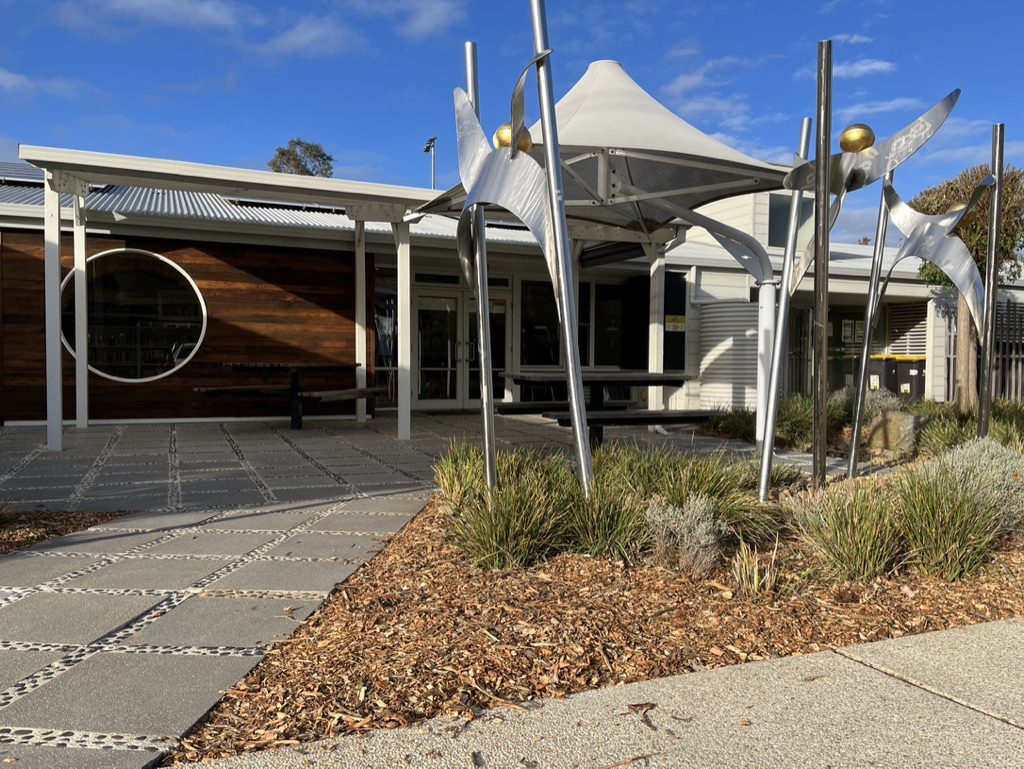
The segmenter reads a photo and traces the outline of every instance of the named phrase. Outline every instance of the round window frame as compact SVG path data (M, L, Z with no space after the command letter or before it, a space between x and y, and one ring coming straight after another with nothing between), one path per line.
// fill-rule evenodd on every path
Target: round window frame
M87 364L88 370L98 376L115 382L131 384L142 384L160 380L177 372L187 365L198 352L204 341L208 326L208 314L205 300L197 284L183 268L166 257L151 251L137 248L114 248L89 256L86 260L86 266L90 262L103 257L116 254L134 254L153 258L168 265L181 275L193 291L199 303L202 322L199 335L191 352L177 365L157 375L139 378L129 378L116 376L100 370L91 364ZM60 288L61 306L63 307L64 291L74 278L76 270L72 269L62 280ZM77 353L61 329L61 342L71 356L77 361Z

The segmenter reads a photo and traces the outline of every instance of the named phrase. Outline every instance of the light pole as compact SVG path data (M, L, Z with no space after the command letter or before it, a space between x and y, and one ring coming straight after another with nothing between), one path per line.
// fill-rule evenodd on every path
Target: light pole
M423 150L424 153L429 153L431 157L431 189L436 189L435 181L436 177L435 148L437 137L432 135L427 141Z

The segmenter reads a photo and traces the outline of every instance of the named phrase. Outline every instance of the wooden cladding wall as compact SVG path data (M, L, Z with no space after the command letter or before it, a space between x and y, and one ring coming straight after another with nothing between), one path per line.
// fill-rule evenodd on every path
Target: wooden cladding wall
M187 242L131 237L119 240L90 237L86 246L90 255L113 248L132 247L160 254L181 267L196 283L207 305L208 323L205 339L196 355L183 369L151 383L121 383L90 374L90 417L95 419L188 418L234 416L287 416L286 398L215 396L195 393L192 388L267 383L287 385L287 371L273 371L265 376L233 371L222 364L235 361L328 363L355 361L353 254L279 247ZM45 391L43 271L43 240L41 232L5 231L0 241L3 385L0 394L0 418L6 420L45 419ZM355 386L353 371L306 375L303 385L309 389L335 389ZM74 358L64 351L64 418L74 417ZM353 402L305 406L307 414L353 412ZM62 270L66 274L73 262L71 237L62 238Z

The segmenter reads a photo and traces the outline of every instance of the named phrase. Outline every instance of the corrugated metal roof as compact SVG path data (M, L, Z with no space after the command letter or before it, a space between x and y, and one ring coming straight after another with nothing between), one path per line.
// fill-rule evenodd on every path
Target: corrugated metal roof
M0 161L0 183L9 180L42 182L44 178L44 173L41 169L24 162L14 162Z
M297 228L314 231L354 231L354 221L336 210L304 207L296 205L256 204L246 201L241 205L214 193L121 186L111 186L91 191L86 200L86 210L130 217L212 223ZM0 183L0 204L42 207L44 194L42 186ZM413 236L454 241L457 223L445 217L427 216L410 227ZM518 244L533 244L529 231L501 226L488 229L488 240L495 243ZM382 222L366 222L367 232L384 235L391 234L391 226ZM71 195L61 195L61 205L68 208L72 205Z

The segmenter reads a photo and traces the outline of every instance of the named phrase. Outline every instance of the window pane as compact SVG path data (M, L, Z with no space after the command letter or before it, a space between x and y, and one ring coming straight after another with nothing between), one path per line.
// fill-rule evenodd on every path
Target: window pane
M521 365L557 365L559 361L559 329L557 311L553 291L550 283L537 281L523 281L521 288Z
M88 260L86 268L89 301L87 311L89 344L88 363L97 373L112 378L131 380L147 380L165 375L186 364L196 351L205 331L206 315L204 304L195 286L182 270L169 261L148 252L127 250L100 255ZM62 330L66 345L74 352L75 324L74 282L70 275L62 289Z
M770 195L769 200L769 233L768 246L784 248L788 227L789 210L791 198L786 195ZM805 197L802 201L797 244L806 243L811 233L814 207L813 200Z
M578 340L580 351L581 365L585 366L589 365L590 316L591 304L591 284L582 281L579 285L578 316Z
M594 359L595 365L620 365L622 348L623 313L622 302L622 285L596 284L595 289L595 349Z

